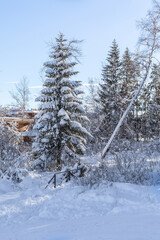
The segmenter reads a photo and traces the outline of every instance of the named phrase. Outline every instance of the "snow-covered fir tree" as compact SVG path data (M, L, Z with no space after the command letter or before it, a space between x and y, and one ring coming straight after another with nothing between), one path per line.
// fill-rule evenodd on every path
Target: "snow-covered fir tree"
M77 62L76 54L77 52L77 47L75 47L76 41L68 41L64 38L63 34L59 34L58 38L56 38L56 44L52 47L50 55L50 60L43 65L46 67L46 78L43 85L43 89L40 96L36 100L41 102L38 113L36 123L34 128L37 132L33 145L33 148L32 152L34 157L33 166L38 167L44 170L61 169L63 165L69 165L75 163L80 160L81 155L83 155L85 151L86 138L92 136L81 124L89 121L82 106L82 102L79 95L83 93L79 88L81 85L81 81L75 81L71 78L79 73L73 69Z
M128 48L127 47L122 58L121 65L121 80L122 78L121 87L121 97L123 98L124 104L124 105L128 105L128 103L131 99L135 93L137 86L137 78L139 74L139 72L137 68L136 63L132 58ZM126 107L127 106L124 106L124 110Z
M138 86L138 82L139 70L137 66L136 61L132 59L131 55L128 48L127 47L122 57L121 64L121 91L120 89L121 103L122 111L124 112L127 108L130 102L136 91ZM128 137L126 138L134 137L133 128L134 108L133 106L132 111L130 111L125 121L121 127L121 136L125 138Z
M148 87L148 90L150 94L150 99L148 105L148 120L147 118L148 126L148 130L150 133L151 137L156 138L154 137L159 137L160 131L160 66L155 64L154 64L152 69L151 76L151 80Z
M120 117L121 111L121 102L120 91L121 71L121 64L119 54L119 50L118 45L115 40L113 42L107 58L107 62L104 66L102 70L102 83L100 84L99 95L99 102L101 106L102 111L101 111L104 116L104 124L100 125L104 132L104 125L107 135L108 138L115 128L116 124L117 124Z
M142 138L146 140L155 138L159 137L160 129L160 83L159 85L160 79L160 70L159 65L154 64L152 68L151 74L150 77L149 82L144 85L142 90L136 102L137 105L135 106L136 108L135 121L136 119L135 131L137 135L137 139Z

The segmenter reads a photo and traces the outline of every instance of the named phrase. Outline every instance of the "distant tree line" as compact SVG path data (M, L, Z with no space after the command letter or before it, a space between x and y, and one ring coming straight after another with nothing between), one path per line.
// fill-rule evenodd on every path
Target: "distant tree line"
M90 79L89 96L90 101L86 105L87 114L90 119L91 123L90 131L94 137L91 141L92 145L96 144L96 148L98 147L98 143L103 145L102 143L108 140L115 128L120 118L127 107L139 85L141 72L137 59L130 52L127 47L121 59L120 56L119 48L116 40L114 40L106 59L106 61L102 69L102 77L99 86L94 85L94 81ZM117 140L124 139L140 141L138 140L150 140L159 138L160 130L160 64L153 64L148 82L146 83L132 108L120 129L120 130L117 136Z

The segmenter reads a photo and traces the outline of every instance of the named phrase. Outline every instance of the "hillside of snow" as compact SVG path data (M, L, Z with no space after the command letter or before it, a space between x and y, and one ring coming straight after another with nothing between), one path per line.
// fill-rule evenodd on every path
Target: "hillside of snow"
M51 185L45 190L46 183L52 175L51 173L39 174L31 173L22 182L16 185L7 180L0 180L0 239L7 240L104 240L160 240L160 234L160 186L145 186L123 183L103 184L96 188L89 188L85 186L79 186L71 182L55 189Z

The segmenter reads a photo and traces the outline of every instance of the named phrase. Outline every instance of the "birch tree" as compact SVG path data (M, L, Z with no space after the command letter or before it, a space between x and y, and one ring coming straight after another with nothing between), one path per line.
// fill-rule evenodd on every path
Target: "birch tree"
M30 92L28 85L28 81L26 77L24 77L19 83L15 85L15 92L14 90L10 92L11 97L12 97L15 102L16 107L18 107L22 112L23 114L24 112L27 108L29 104L29 100Z

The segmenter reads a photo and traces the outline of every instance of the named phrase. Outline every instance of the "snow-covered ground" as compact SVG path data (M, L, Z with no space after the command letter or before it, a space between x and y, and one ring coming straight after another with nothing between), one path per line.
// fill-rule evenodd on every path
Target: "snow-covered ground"
M30 175L24 179L22 183L15 185L6 180L0 180L0 239L7 240L104 240L160 240L160 186L153 187L121 183L104 184L96 188L89 189L88 187L74 185L73 183L69 183L56 189L51 186L45 190L46 183L50 178L52 174L47 174L39 175L31 172Z

